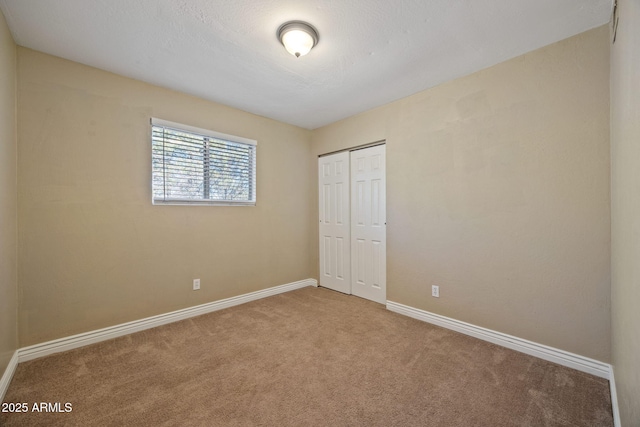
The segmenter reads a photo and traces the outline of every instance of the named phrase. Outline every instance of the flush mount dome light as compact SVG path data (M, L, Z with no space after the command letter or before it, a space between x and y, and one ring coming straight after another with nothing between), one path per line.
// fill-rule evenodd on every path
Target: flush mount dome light
M317 44L319 39L318 32L308 23L301 21L290 21L281 25L278 29L277 34L278 38L288 52L297 57L304 56Z

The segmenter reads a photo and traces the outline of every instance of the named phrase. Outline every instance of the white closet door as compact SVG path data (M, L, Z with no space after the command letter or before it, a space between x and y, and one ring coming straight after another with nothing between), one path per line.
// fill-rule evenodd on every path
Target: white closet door
M351 282L351 293L358 296L384 304L386 300L386 202L385 145L380 145L351 152Z
M349 189L350 185L349 172L349 152L344 152L319 158L319 215L320 223L319 227L320 253L320 285L334 290L349 294L351 293L350 274L350 250L349 246L350 226L350 206Z

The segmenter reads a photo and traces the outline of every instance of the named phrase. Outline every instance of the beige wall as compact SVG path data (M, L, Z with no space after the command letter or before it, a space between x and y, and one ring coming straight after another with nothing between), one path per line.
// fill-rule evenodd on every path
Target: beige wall
M20 310L19 323L20 346L24 346L295 281L310 277L309 233L311 212L309 203L303 203L312 184L309 177L310 132L299 128L19 47L18 52L18 169ZM257 140L257 207L152 206L151 200L150 116ZM201 291L191 291L193 278L202 278Z
M640 426L640 2L636 0L618 0L619 10L619 24L615 43L612 48L611 63L611 119L612 199L611 203L612 221L612 355L622 426Z
M311 174L315 180L318 154L382 139L387 140L387 299L607 362L610 358L609 78L609 53L608 28L604 26L382 107L313 131ZM317 219L311 237L311 250L317 278ZM440 299L430 297L431 284L440 285ZM314 185L314 214L317 210L317 189Z
M0 378L4 372L10 360L18 346L17 335L17 263L16 259L17 229L16 158L16 46L10 33L4 17L0 11Z

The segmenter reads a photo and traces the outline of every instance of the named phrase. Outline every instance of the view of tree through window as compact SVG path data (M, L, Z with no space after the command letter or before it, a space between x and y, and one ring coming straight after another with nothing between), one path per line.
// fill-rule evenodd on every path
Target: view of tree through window
M169 127L153 124L152 129L153 197L155 202L213 202L232 203L243 202L248 203L255 202L255 145L226 140Z

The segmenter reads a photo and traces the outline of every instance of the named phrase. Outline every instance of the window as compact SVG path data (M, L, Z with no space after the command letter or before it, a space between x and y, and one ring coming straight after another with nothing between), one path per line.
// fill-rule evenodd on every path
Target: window
M256 199L256 141L152 118L152 187L154 204L192 204L255 205Z

